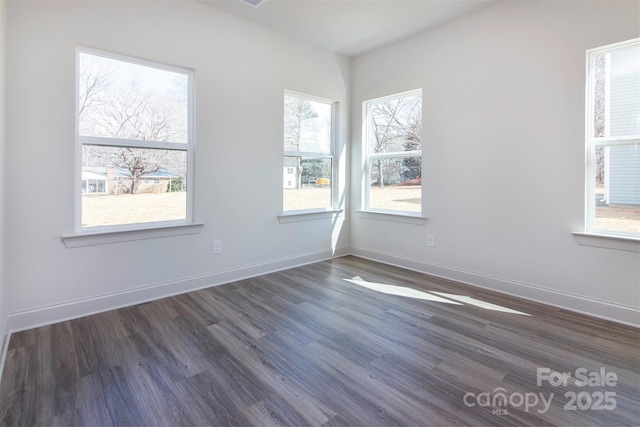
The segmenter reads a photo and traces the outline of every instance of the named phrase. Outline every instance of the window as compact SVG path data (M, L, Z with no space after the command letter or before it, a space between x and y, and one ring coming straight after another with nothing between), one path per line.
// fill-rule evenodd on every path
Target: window
M85 48L79 48L77 54L77 112L78 174L76 231L85 231L94 227L108 227L115 229L149 228L153 226L186 223L191 220L190 197L189 189L192 157L192 74L190 70L168 66Z
M373 211L387 211L412 215L420 214L422 210L422 90L417 90L388 97L367 101L364 106L366 127L364 140L366 156L365 210Z
M587 51L587 131L587 183L586 232L617 235L640 238L640 39L624 42Z
M96 180L90 179L82 179L82 193L106 193L105 185L106 187L106 181L101 179Z
M290 92L285 92L284 99L284 152L283 175L283 212L306 210L328 210L333 208L333 170L335 166L333 157L335 112L336 108L334 102Z

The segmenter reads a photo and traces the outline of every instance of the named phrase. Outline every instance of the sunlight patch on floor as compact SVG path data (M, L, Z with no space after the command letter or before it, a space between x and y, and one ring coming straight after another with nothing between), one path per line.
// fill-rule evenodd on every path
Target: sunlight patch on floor
M346 281L365 288L386 294L398 296L457 305L470 305L488 310L520 315L529 316L529 314L521 312L498 305L486 302L469 296L440 292L426 292L408 287L366 281L359 276L349 279L343 279Z
M433 292L433 293L449 299L450 299L466 304L489 310L522 315L529 316L529 314L521 312L498 305L490 303L467 296L447 293L439 292Z
M362 287L386 294L407 297L456 305L461 305L463 304L437 296L432 294L407 287L364 281L361 277L357 276L352 279L344 279L344 280Z

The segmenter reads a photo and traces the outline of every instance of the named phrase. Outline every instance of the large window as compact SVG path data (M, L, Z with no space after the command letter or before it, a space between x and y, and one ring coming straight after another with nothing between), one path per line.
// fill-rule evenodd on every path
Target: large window
M157 224L184 223L191 220L190 203L190 179L192 156L192 74L190 70L158 64L80 47L77 53L77 101L78 181L76 192L78 199L76 229L80 231L95 227L128 228L149 227Z
M414 215L422 213L422 90L417 90L365 102L364 108L366 128L365 127L366 174L365 209L372 211L386 211Z
M640 39L624 42L587 51L587 150L587 206L586 231L598 233L640 237Z
M334 133L335 113L336 106L334 102L286 91L284 98L284 151L283 174L283 212L310 210L327 210L333 208Z

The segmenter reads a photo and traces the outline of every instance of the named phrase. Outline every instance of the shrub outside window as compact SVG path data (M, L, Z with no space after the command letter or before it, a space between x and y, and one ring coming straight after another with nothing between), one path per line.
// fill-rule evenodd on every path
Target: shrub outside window
M599 234L607 234L639 238L640 234L640 38L587 51L587 184L586 231Z
M192 85L193 75L191 70L155 63L87 48L77 48L77 108L78 174L76 230L81 231L103 227L115 230L145 228L161 225L187 223L191 221L191 193L189 189L193 153L192 130Z
M365 145L366 159L365 210L374 211L384 211L414 215L419 215L422 211L422 90L417 90L364 102L365 120Z
M333 206L334 146L336 103L332 101L287 91L284 96L284 151L283 174L283 212L331 210Z

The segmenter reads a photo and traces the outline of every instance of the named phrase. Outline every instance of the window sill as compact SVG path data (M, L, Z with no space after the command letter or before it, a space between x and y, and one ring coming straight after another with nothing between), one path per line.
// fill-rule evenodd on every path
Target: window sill
M579 245L595 247L640 253L640 238L627 237L612 235L581 232L572 232L574 238Z
M307 210L291 211L278 214L278 219L281 224L304 221L326 219L332 219L340 215L345 211L341 210L329 209L320 211L316 210Z
M89 231L71 234L63 235L62 240L67 248L73 248L91 246L140 240L184 235L195 234L199 233L205 224L189 223L191 224L185 224L166 226L158 226L151 228L142 228L127 230L111 230Z
M358 213L361 218L375 220L396 222L409 224L424 225L427 221L427 217L423 216L419 214L414 214L407 212L397 212L371 211L367 211L359 210Z

